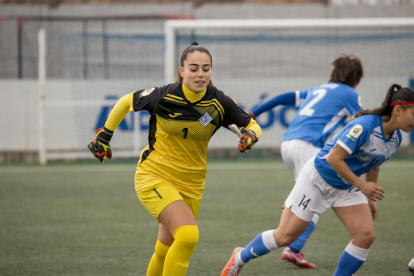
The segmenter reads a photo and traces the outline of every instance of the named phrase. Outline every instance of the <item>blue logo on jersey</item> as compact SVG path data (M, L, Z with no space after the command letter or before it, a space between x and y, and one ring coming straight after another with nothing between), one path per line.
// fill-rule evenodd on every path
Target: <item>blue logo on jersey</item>
M204 115L200 118L199 119L200 122L206 127L213 119L206 111L205 115Z

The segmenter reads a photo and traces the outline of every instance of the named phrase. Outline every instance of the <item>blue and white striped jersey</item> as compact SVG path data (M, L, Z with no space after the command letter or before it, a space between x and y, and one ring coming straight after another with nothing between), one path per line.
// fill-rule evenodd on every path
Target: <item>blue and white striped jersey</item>
M396 130L389 139L386 139L383 129L383 125L381 116L371 115L364 115L354 120L347 125L333 138L331 142L322 149L317 155L315 159L315 166L319 173L326 182L335 188L344 190L353 187L346 180L342 179L334 169L327 163L326 158L332 148L337 144L344 148L350 155L343 160L348 166L358 177L383 164L396 150L400 146L402 138L400 130Z
M331 133L339 126L344 123L347 117L351 117L357 112L361 110L362 106L360 97L356 91L351 87L347 85L339 83L327 83L315 88L300 92L296 91L296 106L300 107L284 135L281 141L287 141L297 139L306 141L317 147L322 148Z

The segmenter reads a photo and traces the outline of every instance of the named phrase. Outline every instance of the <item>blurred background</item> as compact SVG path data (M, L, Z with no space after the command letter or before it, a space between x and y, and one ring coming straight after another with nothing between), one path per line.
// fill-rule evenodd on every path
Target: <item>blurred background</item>
M85 147L94 138L96 129L102 126L117 99L128 93L173 82L181 52L194 41L208 48L213 56L213 84L231 97L247 112L277 94L319 86L329 80L333 60L343 53L357 55L364 65L364 76L357 88L366 109L380 106L390 85L396 83L414 88L414 0L195 0L191 1L169 0L140 1L136 0L0 0L0 275L32 276L81 275L144 275L157 238L158 225L137 199L134 184L135 169L141 149L148 144L148 112L130 113L118 127L112 140L113 160L102 165ZM294 186L293 174L281 160L279 149L281 139L296 111L292 106L274 108L257 118L264 134L253 151L243 154L238 153L236 135L223 128L210 140L206 186L198 218L200 241L190 263L188 275L218 275L235 246L243 246L264 229L276 229L280 216L280 207ZM384 200L378 203L379 216L375 222L376 238L368 259L357 275L372 276L408 276L407 264L413 257L413 179L414 133L403 133L403 145L381 169L379 184L386 192ZM330 209L321 218L314 234L304 249L307 259L319 266L314 271L299 269L282 261L280 249L252 262L243 270L245 275L331 276L350 235ZM240 20L229 28L230 20ZM40 167L39 160L49 165Z
M362 59L365 75L356 90L361 94L365 108L372 108L380 105L389 86L393 83L414 87L414 25L381 26L381 19L390 18L396 20L413 19L414 0L286 0L181 1L177 0L150 1L44 0L40 1L0 0L0 128L5 135L0 135L0 162L38 162L39 150L46 160L67 160L91 158L86 146L94 136L94 132L101 126L118 98L133 91L164 85L173 81L167 74L175 76L178 65L178 58L184 48L194 41L206 46L213 55L213 82L217 88L233 98L248 112L255 106L277 94L314 87L327 82L332 69L331 62L342 53L353 54ZM368 26L332 28L328 27L262 28L205 28L191 27L192 23L201 20L258 20L262 22L275 19L297 22L303 19L349 19L348 23L362 18L376 19L377 27ZM141 149L147 145L148 113L129 114L118 128L111 145L118 158L137 158ZM256 151L249 153L255 156L278 156L280 140L296 110L294 107L278 107L257 118L264 132ZM238 157L234 136L226 130L221 130L210 140L209 157ZM171 21L187 20L186 27L175 28L173 45L165 39L165 23ZM414 134L404 134L401 155L413 155ZM39 66L39 52L45 47L44 66ZM44 44L39 39L39 29L45 29ZM166 56L167 49L173 49L174 58L169 60ZM166 63L172 63L175 69L168 69Z

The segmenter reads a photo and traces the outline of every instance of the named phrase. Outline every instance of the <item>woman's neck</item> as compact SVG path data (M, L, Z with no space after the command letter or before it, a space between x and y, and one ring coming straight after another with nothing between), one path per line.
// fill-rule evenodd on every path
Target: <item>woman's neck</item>
M182 87L185 98L192 103L200 100L203 98L206 92L207 88L205 89L201 92L196 93L192 91L183 84L182 83Z
M392 117L390 120L386 122L386 121L383 120L383 126L384 134L387 140L388 139L389 139L397 128L395 128L395 119L394 121Z

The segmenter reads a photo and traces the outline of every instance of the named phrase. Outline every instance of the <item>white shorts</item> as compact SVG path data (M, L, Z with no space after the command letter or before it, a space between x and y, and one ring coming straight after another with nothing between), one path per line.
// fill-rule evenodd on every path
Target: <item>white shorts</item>
M293 189L285 202L285 206L291 210L296 216L305 221L311 221L314 214L316 213L321 214L331 207L343 207L369 203L368 202L366 196L355 187L347 190L342 190L336 189L329 185L319 174L314 165L314 157L307 162L299 176Z
M322 149L317 147L312 144L303 140L293 139L295 140L283 141L281 144L281 155L284 162L294 173L295 181L296 181L301 171L308 160L315 156Z

